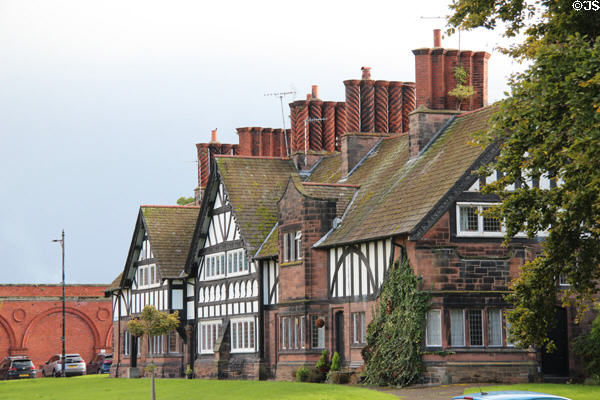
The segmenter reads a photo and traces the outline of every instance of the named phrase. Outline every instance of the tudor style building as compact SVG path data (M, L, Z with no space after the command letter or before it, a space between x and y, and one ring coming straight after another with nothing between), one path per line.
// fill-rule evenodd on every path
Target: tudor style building
M192 364L197 377L288 379L299 366L314 365L323 349L339 353L346 368L360 368L368 323L372 320L382 283L393 263L406 257L432 294L431 309L427 317L423 382L502 381L518 382L538 380L543 372L564 375L576 373L577 363L568 350L567 339L586 329L586 324L575 325L573 310L559 308L560 324L553 334L560 351L552 355L515 347L510 341L505 311L510 307L503 298L524 263L538 256L541 238L515 237L508 247L503 246L503 227L500 221L482 216L479 212L498 201L498 197L482 194L479 189L497 177L479 177L478 168L492 161L500 149L494 143L484 148L470 144L473 133L486 129L494 108L487 106L487 53L442 48L437 35L432 49L414 49L417 82L371 81L369 68L364 67L362 80L345 80L346 98L344 102L320 101L316 86L306 100L290 103L291 131L262 128L238 128L239 144L218 144L215 131L211 142L197 145L199 164L197 199L201 211L179 218L181 233L167 239L188 255L176 258L177 274L161 275L160 285L146 290L166 291L168 310L174 310L173 299L185 283L185 297L178 305L185 319L184 350L180 365ZM117 322L129 318L132 301L136 294L136 272L168 261L156 255L150 227L146 222L154 258L150 262L138 259L145 231L136 232L125 269L114 291ZM460 64L468 71L475 93L458 112L455 99L446 94L455 84L452 69ZM556 183L547 178L529 179L524 175L523 185L549 191ZM114 330L126 337L122 325Z
M181 276L190 244L195 222L199 211L199 207L163 206L141 206L136 223L131 244L123 272L114 281L106 292L112 298L113 310L113 326L115 349L119 349L113 360L111 372L114 376L126 376L130 367L143 366L152 358L157 367L157 376L180 377L185 369L185 356L183 344L188 341L185 329L187 305L184 301L184 294L187 290L184 280ZM158 310L171 313L178 312L182 323L177 331L163 336L136 338L127 331L126 326L130 318L138 316L146 305L152 305Z

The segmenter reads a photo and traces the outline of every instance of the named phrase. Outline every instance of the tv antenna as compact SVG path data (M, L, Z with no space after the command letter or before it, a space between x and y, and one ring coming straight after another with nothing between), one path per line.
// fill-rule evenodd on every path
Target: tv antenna
M437 16L422 16L419 18L424 19L440 19L444 20L446 19L445 17ZM461 30L462 29L458 28L458 48L459 52L461 48Z
M281 109L284 134L284 140L286 148L286 154L288 157L290 153L288 144L286 131L285 118L283 104L283 98L286 96L290 95L295 96L296 93L293 89L292 91L271 93L264 94L264 96L272 96L279 97L280 101Z
M306 157L307 153L308 142L307 135L307 128L308 124L312 122L323 121L327 120L327 118L308 118L304 120L304 129L305 155Z

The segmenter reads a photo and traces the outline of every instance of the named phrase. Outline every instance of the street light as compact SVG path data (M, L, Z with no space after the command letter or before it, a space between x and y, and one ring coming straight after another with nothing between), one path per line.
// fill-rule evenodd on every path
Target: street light
M65 256L65 246L64 248L65 240L65 234L63 228L61 239L52 240L52 242L56 242L60 243L62 251L62 258L61 256L62 264L62 335L61 337L62 345L61 374L61 376L65 377L65 264L64 260Z

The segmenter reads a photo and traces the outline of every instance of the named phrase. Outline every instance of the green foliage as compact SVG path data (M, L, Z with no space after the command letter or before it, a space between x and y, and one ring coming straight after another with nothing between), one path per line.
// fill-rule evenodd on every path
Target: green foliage
M512 77L510 97L499 104L490 124L491 129L478 137L482 143L497 142L500 146L500 155L493 164L480 172L500 171L504 178L485 188L484 192L499 195L503 203L485 213L504 221L507 229L506 242L518 232L526 232L530 238L541 231L548 231L549 235L543 244L543 254L524 266L520 275L513 284L508 300L516 307L507 316L512 325L511 334L520 345L553 348L553 343L547 339L547 331L554 323L554 309L558 292L556 278L562 275L571 285L562 298L565 303L575 303L580 314L586 311L596 292L600 269L600 170L591 166L600 164L600 40L600 11L575 11L571 0L544 0L537 2L488 0L455 0L451 7L454 13L449 20L450 25L464 29L479 27L495 28L497 23L506 24L505 36L525 35L525 41L505 51L514 57L531 59L532 64L526 71ZM532 188L525 185L514 191L505 190L511 184L524 182L529 178L537 179L543 175L553 178L559 186L549 189Z
M340 357L338 352L336 351L333 356L332 359L331 364L330 371L340 371L341 369L341 362Z
M127 324L127 330L133 335L139 337L144 335L155 336L163 335L176 329L179 325L179 321L178 312L170 314L156 310L154 306L146 305L142 311L139 318L132 318Z
M181 206L186 205L192 204L192 206L195 201L195 198L193 197L185 197L183 196L179 198L178 197L177 204Z
M475 94L475 91L472 85L464 85L467 83L469 76L468 72L460 65L454 66L454 73L456 84L455 88L454 88L447 93L454 97L458 100L457 109L460 110L462 102Z
M597 381L600 376L600 315L593 320L591 331L587 335L576 337L573 342L573 351L583 359L585 370L588 375L596 378Z
M310 372L308 368L304 366L301 367L296 370L296 381L299 382L307 382L310 374Z
M324 349L321 354L321 356L317 363L316 362L315 369L319 372L320 376L320 381L324 381L326 377L326 376L330 369L329 354L327 349Z
M134 318L127 322L127 329L133 336L140 337L144 335L153 336L158 336L163 335L176 329L179 325L179 321L178 312L170 314L156 310L155 306L146 305L142 311L139 318ZM155 387L155 378L154 373L156 368L152 360L145 368L145 371L151 375L151 399L156 400Z
M504 174L503 178L485 188L484 192L498 194L503 203L487 213L506 222L507 240L519 232L526 232L531 238L541 231L548 231L549 235L543 246L543 255L524 266L521 274L513 284L513 292L507 299L516 306L509 314L514 338L523 346L552 346L545 336L553 321L555 301L557 294L556 277L563 275L571 285L562 299L575 302L581 314L586 310L597 290L596 284L600 275L600 169L589 167L600 163L600 41L590 47L583 37L575 36L568 39L566 45L552 44L541 47L536 54L536 60L530 68L512 79L512 96L501 103L491 122L490 137L501 143L501 152L495 163L481 173L497 170ZM552 189L529 188L526 184L514 191L506 190L507 186L530 178L537 179L544 174L560 183Z
M401 263L397 262L391 267L383 284L379 300L379 308L367 330L367 345L362 352L366 365L366 382L372 384L405 386L413 382L420 374L422 367L422 345L424 337L424 326L427 312L429 308L430 293L421 290L421 281L414 273L407 259Z
M456 28L468 30L479 27L494 29L499 25L505 27L504 36L510 38L520 33L524 36L524 41L520 43L515 43L511 47L502 49L505 53L518 58L535 58L536 52L540 46L551 43L562 42L570 35L577 33L588 36L591 41L600 36L600 11L574 11L573 6L573 0L542 0L534 2L523 0L455 0L449 5L453 13L448 20L450 26L449 33L453 33Z

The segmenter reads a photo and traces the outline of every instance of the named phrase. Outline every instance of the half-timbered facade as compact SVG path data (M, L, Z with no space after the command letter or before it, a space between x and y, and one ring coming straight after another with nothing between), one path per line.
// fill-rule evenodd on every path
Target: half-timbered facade
M261 295L259 282L260 276L253 255L266 236L264 229L269 225L257 226L264 219L272 221L276 212L275 203L281 192L277 184L294 172L290 160L276 159L259 159L260 170L246 176L269 184L250 184L239 176L258 160L224 156L216 158L213 164L213 171L205 189L201 210L188 262L188 273L196 279L195 316L189 314L187 318L195 320L196 328L195 370L203 376L220 377L257 377L261 362L260 345L262 337L260 306ZM253 192L259 195L254 198Z
M364 366L361 351L366 344L366 332L389 269L406 257L433 297L426 323L423 382L500 381L533 381L540 377L539 371L568 374L576 367L565 343L555 357L540 354L532 349L517 349L510 341L505 296L523 264L537 256L543 236L531 239L518 234L508 246L503 246L503 223L480 213L500 200L480 191L498 176L479 177L477 170L495 158L500 148L494 143L484 147L471 144L473 133L486 129L494 108L487 106L487 53L439 49L415 49L417 82L372 81L368 69L363 69L363 80L345 80L346 102L322 102L316 90L304 100L290 104L291 132L262 128L238 128L239 146L219 143L199 144L199 212L180 215L182 253L160 254L145 208L140 214L127 264L113 291L116 332L122 332L123 365L134 360L132 340L123 331L123 323L148 303L166 310L180 310L186 331L180 333L185 345L180 363L193 365L195 376L221 378L289 378L299 366L313 366L324 349L339 353L344 366L355 370ZM455 81L440 66L449 71L460 61L473 75L474 97L463 104L467 111L457 111L455 100L444 90ZM546 177L532 179L524 175L522 185L550 191L557 183ZM561 309L563 332L557 343L573 334L572 311ZM176 260L170 274L164 274L165 261Z
M113 283L109 290L113 305L113 326L115 349L115 355L112 374L119 376L127 374L129 367L143 366L152 358L157 367L158 376L179 377L185 369L184 364L184 343L188 341L185 331L185 317L188 311L184 296L186 291L185 280L181 275L189 249L199 207L160 206L141 206L124 270ZM177 331L166 335L147 338L135 338L127 331L126 326L130 318L138 316L146 305L154 306L158 310L170 313L178 312L182 323Z

